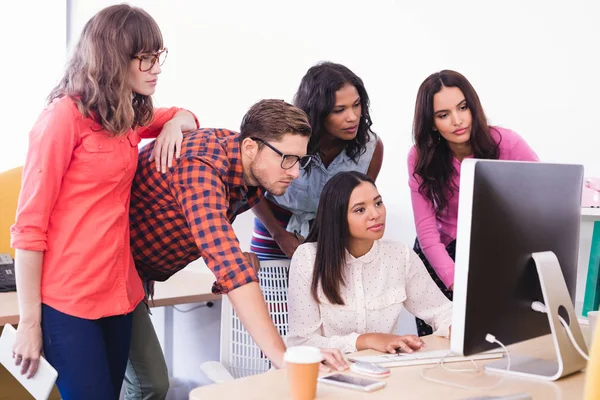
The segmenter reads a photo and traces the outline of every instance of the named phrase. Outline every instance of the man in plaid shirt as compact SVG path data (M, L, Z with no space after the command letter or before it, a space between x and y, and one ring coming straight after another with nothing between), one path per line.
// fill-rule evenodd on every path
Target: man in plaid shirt
M255 255L242 252L231 224L237 215L249 209L260 201L265 190L277 195L284 194L291 182L299 176L299 171L313 159L306 154L311 129L307 116L302 110L280 100L263 100L254 105L243 118L240 134L222 129L200 129L186 134L183 140L181 154L174 167L164 174L152 167L149 158L154 147L152 142L140 152L138 170L133 184L130 217L132 253L139 273L144 281L163 281L201 256L216 278L212 292L227 294L240 319L257 344L277 368L282 366L285 346L269 315L257 279L258 260ZM152 392L156 395L143 398L164 398L169 383L162 353L144 304L135 309L129 362L126 378L126 398L136 398L133 392ZM323 350L324 356L333 366L343 368L345 364L339 351Z

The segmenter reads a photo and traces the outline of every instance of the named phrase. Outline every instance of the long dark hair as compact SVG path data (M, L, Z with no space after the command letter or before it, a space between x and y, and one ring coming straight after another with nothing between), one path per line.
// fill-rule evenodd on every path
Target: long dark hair
M320 284L327 299L333 304L344 305L340 292L340 285L345 285L344 270L346 263L345 252L348 246L349 238L348 212L350 197L354 189L363 182L369 182L375 186L373 180L366 175L356 171L339 172L326 183L321 193L316 218L305 242L317 242L316 256L311 289L311 293L315 301L319 302L317 295Z
M310 68L302 79L297 92L294 97L294 105L302 109L307 113L312 129L312 135L308 145L308 153L313 154L319 153L319 145L321 138L328 134L325 125L325 121L335 106L336 92L344 86L349 84L355 87L360 97L362 113L355 139L348 142L344 150L350 159L357 162L359 157L366 151L366 145L370 139L370 134L376 136L371 129L372 123L369 111L370 101L362 79L355 74L349 69L343 65L330 62L322 62ZM310 172L310 163L307 170Z
M466 103L472 115L470 142L475 158L486 159L499 159L499 144L495 142L491 135L488 123L477 93L467 79L460 73L449 70L443 70L429 76L421 85L417 95L413 125L413 133L417 156L414 172L415 178L420 178L419 192L430 200L438 215L447 207L449 198L453 196L458 188L451 185L452 179L455 172L452 162L452 153L446 140L441 137L438 132L434 131L434 120L433 97L444 87L458 87L465 96Z

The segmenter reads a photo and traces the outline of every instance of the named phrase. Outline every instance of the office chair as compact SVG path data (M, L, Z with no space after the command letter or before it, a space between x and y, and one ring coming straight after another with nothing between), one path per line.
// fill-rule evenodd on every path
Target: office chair
M0 209L3 211L0 214L0 253L9 253L13 259L15 255L14 249L10 248L10 226L14 225L18 199L21 187L22 166L0 173Z
M262 373L271 368L271 363L255 343L241 322L231 305L227 296L223 296L221 314L220 355L220 362L210 361L203 363L200 368L211 381L219 383L238 378ZM278 260L262 261L260 269L258 273L259 283L262 292L273 322L281 336L285 338L287 334L288 322L287 300L288 292L288 277L290 260Z

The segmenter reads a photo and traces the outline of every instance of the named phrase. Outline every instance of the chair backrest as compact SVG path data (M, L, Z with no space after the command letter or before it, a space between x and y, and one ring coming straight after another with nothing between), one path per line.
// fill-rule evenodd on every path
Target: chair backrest
M3 212L0 212L0 253L9 253L14 259L14 249L10 249L10 227L14 224L18 199L21 187L22 166L0 173L0 208Z
M227 296L222 296L220 361L235 378L243 377L257 374L267 371L271 366L270 362L253 340L241 322L231 305ZM260 286L273 322L282 338L287 335L288 321L287 301L288 289L288 276L290 260L261 261L261 266L258 274Z

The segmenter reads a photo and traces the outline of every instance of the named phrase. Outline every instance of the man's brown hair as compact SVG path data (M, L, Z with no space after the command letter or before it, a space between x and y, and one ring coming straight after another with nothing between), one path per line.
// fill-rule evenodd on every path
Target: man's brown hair
M274 100L271 99L259 101L250 108L243 118L240 129L240 142L249 137L255 137L264 141L279 141L283 135L290 133L297 134L308 137L311 135L311 126L309 122L307 114L302 110L282 100Z

